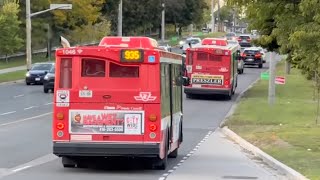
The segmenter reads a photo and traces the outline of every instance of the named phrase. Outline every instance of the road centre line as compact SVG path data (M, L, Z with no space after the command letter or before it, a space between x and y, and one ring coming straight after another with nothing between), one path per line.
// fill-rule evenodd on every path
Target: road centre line
M14 124L19 123L26 121L31 120L42 117L52 114L54 112L47 112L49 113L45 113L40 115L27 118L23 119L22 119L8 123L0 124L0 127L2 127Z
M0 116L11 114L16 113L16 111L11 111L9 112L8 112L0 114Z
M45 105L50 105L54 103L52 102L44 104Z
M14 96L14 98L23 97L24 95L25 94L22 94Z

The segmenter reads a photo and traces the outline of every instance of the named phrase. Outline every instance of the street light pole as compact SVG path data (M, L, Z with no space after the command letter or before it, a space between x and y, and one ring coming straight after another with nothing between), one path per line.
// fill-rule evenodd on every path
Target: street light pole
M32 59L31 44L31 15L30 0L26 0L26 56L27 70L31 69L31 63L32 65L31 57Z
M123 14L123 0L120 0L118 14L118 36L122 36L122 22L123 16L122 18Z
M212 25L211 30L211 32L215 32L215 18L214 14L215 0L212 0L211 3L211 15L212 13L211 19L212 17L211 21Z
M162 3L162 9L163 7L162 12L162 18L161 33L161 39L163 43L165 40L165 3Z

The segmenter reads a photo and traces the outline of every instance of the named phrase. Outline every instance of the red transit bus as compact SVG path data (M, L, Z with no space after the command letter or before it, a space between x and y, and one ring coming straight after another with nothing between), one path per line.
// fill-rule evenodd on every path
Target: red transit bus
M182 86L186 83L183 77L184 71L183 56L165 51L159 48L156 40L146 37L104 37L98 46L78 47L70 47L69 43L62 37L62 43L67 47L56 49L56 74L54 94L53 139L53 153L62 158L63 167L85 167L86 163L82 160L91 157L99 158L112 157L141 157L149 159L155 169L166 169L167 163L167 158L177 158L178 149L183 140L183 118L182 99L183 95Z
M211 95L215 94L226 95L230 99L231 99L236 89L238 81L238 61L240 53L236 45L228 44L227 40L223 39L215 38L206 38L202 40L202 46L195 48L191 48L187 49L186 56L186 65L187 75L189 83L184 89L184 93L186 94L187 98L191 98L195 95Z

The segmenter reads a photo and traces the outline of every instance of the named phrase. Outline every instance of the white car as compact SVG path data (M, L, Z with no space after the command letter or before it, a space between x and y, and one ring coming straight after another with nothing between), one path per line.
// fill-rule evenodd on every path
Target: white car
M185 42L180 42L181 47L180 45L180 47L182 50L183 51L182 54L185 54L186 53L186 49L189 48L192 48L201 46L201 38L197 38L193 37L192 38L188 38ZM191 44L191 47L190 46Z
M244 61L240 58L238 61L238 72L239 74L243 74L244 70ZM238 49L241 53L241 47L238 41L236 40L227 40L228 44L234 44L238 46Z

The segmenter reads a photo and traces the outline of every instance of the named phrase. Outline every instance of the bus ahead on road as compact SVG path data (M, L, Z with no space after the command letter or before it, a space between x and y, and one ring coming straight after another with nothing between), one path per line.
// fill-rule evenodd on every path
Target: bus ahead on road
M183 56L165 51L159 48L156 40L146 37L104 37L97 47L70 47L69 43L62 37L62 43L66 47L56 50L56 73L54 97L53 136L53 153L62 158L63 167L81 167L87 165L82 160L91 157L101 158L110 157L141 157L149 159L156 169L166 169L167 158L176 158L178 154L178 149L183 140L182 87L185 82L184 77Z
M202 40L202 46L200 47L187 49L186 58L186 64L187 76L189 80L189 84L184 88L184 92L188 98L192 98L193 95L215 95L213 94L226 95L230 100L234 93L237 86L238 80L238 60L240 52L237 46L233 44L228 44L227 39L211 38L206 38Z

